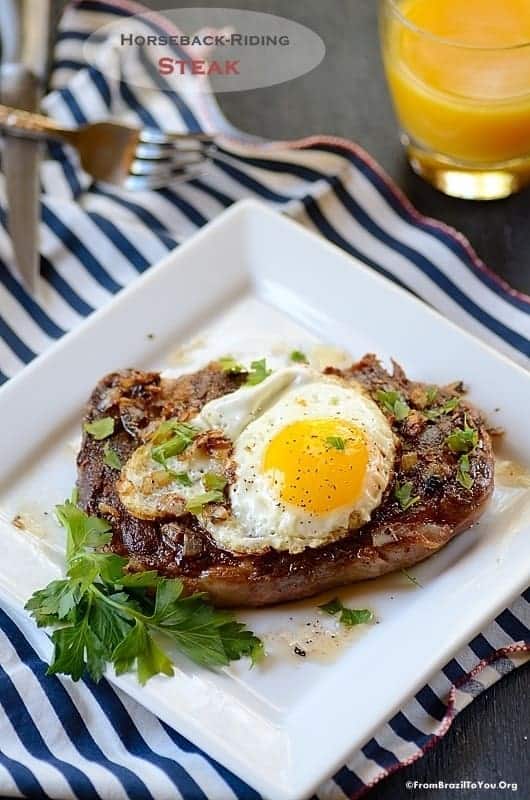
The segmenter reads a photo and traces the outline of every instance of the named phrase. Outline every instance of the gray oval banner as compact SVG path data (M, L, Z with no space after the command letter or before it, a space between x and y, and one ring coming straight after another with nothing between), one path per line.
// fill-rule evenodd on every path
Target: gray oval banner
M87 39L83 51L85 60L113 80L126 80L130 85L152 88L154 83L162 88L189 91L224 92L242 91L279 84L308 73L321 62L325 54L325 43L314 31L292 20L266 13L224 8L180 8L120 18L102 27Z

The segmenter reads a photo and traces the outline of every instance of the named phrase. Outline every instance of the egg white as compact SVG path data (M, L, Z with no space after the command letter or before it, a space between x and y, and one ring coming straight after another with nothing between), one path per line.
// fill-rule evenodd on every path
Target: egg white
M231 514L227 520L216 522L205 518L204 525L220 547L237 552L257 552L269 548L297 553L308 547L318 547L340 538L369 521L372 512L380 503L393 469L395 450L394 436L387 420L373 400L356 384L348 384L332 376L324 376L309 368L299 367L280 371L256 387L251 399L242 389L232 395L207 404L200 415L210 425L236 435L233 456L236 466L236 478L229 488ZM354 501L324 514L313 514L299 507L283 502L280 497L281 477L273 470L263 471L264 452L268 443L285 426L301 420L322 418L349 420L364 432L368 453L368 463L359 497Z

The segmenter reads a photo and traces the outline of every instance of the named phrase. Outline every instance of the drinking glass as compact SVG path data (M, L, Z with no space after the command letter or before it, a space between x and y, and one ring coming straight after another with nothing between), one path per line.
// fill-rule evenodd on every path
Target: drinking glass
M447 195L468 199L495 199L509 196L530 182L530 2L524 7L519 0L397 0L380 0L380 31L384 66L393 102L401 130L401 139L413 170ZM520 25L520 13L528 15ZM432 31L444 30L442 36Z

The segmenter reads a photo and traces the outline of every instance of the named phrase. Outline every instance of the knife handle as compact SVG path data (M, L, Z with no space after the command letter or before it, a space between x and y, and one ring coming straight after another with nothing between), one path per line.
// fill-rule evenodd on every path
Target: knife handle
M17 135L22 137L38 139L49 138L54 138L63 139L68 137L69 129L63 127L44 115L30 112L2 105L0 105L0 129L10 133L12 135Z

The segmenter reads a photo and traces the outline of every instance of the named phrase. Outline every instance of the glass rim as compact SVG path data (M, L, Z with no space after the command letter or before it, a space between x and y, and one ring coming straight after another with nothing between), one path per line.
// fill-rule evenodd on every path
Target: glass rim
M384 4L388 6L402 24L410 30L443 45L464 49L487 52L496 52L520 50L526 48L530 48L530 40L512 45L489 46L469 44L455 39L450 39L436 34L421 27L406 17L402 12L399 5L400 0L382 0Z

